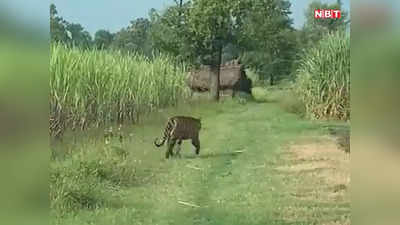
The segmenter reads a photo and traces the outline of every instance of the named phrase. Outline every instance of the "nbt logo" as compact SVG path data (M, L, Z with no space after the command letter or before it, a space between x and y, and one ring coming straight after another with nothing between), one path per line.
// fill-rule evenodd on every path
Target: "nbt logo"
M332 9L315 9L314 14L314 18L317 19L340 19L341 17L341 12L340 10Z

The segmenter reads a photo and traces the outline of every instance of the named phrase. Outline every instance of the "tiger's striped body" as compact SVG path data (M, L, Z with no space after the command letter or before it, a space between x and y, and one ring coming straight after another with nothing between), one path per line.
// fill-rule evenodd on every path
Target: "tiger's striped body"
M178 150L176 154L180 156L180 151L181 145L183 140L187 140L191 139L193 144L196 148L196 153L198 156L200 149L199 131L201 130L201 120L192 117L182 116L176 116L168 119L161 142L157 138L153 143L158 147L162 146L167 140L167 145L166 158L173 155L173 149L176 143L178 143Z

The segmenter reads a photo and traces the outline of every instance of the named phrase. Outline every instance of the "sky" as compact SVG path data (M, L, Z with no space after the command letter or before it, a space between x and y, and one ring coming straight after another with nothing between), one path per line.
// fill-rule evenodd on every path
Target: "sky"
M165 9L168 5L174 4L174 0L119 0L115 1L109 0L51 0L46 2L55 4L60 15L69 22L79 23L93 35L98 29L105 29L115 33L122 28L128 26L131 20L141 17L147 17L149 10L152 8L159 10ZM37 0L15 0L11 1L6 1L7 10L19 16L22 16L25 21L36 21L42 25L48 26L49 21L48 8L48 4L38 4ZM299 28L303 25L305 20L304 15L304 11L308 5L313 0L289 0L292 4L291 8L294 27ZM342 0L345 9L350 10L350 0ZM322 2L336 2L336 0L322 0Z
M84 0L52 0L61 16L68 21L82 24L92 35L99 29L104 29L115 32L124 27L128 26L130 21L136 18L143 17L147 17L149 11L152 7L160 11L170 5L174 4L174 0L138 0L134 1L130 0L117 0L119 1L101 0L92 1ZM292 4L291 8L294 27L299 28L303 25L305 20L304 15L304 11L308 5L313 0L289 0ZM344 8L348 10L350 7L350 0L343 0ZM324 0L321 2L336 2L336 0Z

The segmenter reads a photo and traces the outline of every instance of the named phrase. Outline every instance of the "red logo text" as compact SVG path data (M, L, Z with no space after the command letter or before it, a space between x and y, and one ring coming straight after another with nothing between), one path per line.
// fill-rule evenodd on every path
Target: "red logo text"
M314 14L314 18L317 19L340 19L341 17L341 12L340 10L330 9L315 9Z

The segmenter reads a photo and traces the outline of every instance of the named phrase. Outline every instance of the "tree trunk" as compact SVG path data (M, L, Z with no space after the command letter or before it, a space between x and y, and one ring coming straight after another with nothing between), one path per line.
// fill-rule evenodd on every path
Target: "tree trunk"
M212 100L219 101L220 93L220 68L222 57L222 45L218 50L217 58L211 66L210 71L210 79L210 97Z
M270 85L273 86L274 84L274 77L271 73L270 78Z
M210 70L210 99L213 100L218 101L219 99L219 66L217 65L211 65Z

